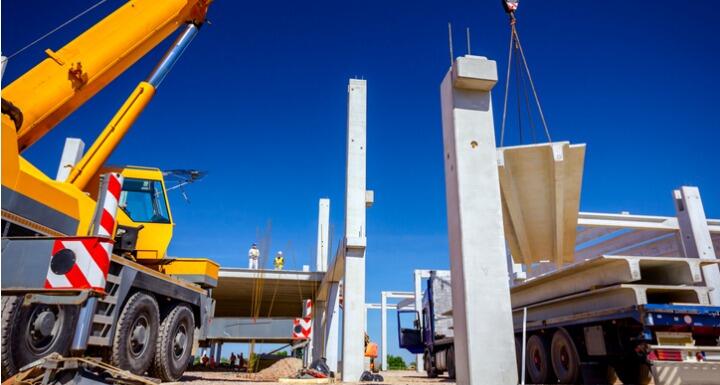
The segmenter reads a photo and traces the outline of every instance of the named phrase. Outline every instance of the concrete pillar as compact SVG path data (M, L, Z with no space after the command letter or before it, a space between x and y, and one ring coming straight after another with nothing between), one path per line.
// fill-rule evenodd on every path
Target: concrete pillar
M673 192L675 200L676 211L681 238L681 247L685 258L697 258L711 260L717 259L707 222L698 187L683 186ZM720 306L720 269L716 263L703 266L703 275L707 286L711 288L709 295L711 305Z
M329 222L330 200L326 198L319 199L318 228L317 246L316 261L316 271L320 271L324 272L327 271L328 266L329 244Z
M324 352L327 364L331 371L337 373L338 369L339 355L339 295L340 291L339 289L340 283L331 283L328 296L327 309L325 316L325 347Z
M514 385L518 383L506 257L491 98L490 91L497 81L496 63L483 57L467 55L457 59L442 82L441 88L446 194L452 285L452 294L455 340L455 356L457 383L469 385L491 384Z
M324 343L325 340L324 325L327 303L323 301L317 301L314 305L313 321L311 337L311 343L312 347L311 352L311 362L323 357Z
M215 354L217 346L217 342L211 342L209 347L209 351L208 358L213 361L215 361Z
M347 153L346 186L346 205L344 251L343 314L342 379L346 382L358 381L363 371L364 363L364 341L363 314L365 310L365 258L366 236L366 129L366 80L351 79L348 88Z
M223 343L221 342L217 342L216 344L215 361L216 365L219 365L222 357L222 347Z
M385 292L382 292L381 297L381 370L388 370L387 359L387 296Z
M82 158L84 150L84 143L81 139L75 138L67 138L65 142L58 169L56 176L56 181L64 182L68 177L73 166Z
M422 318L422 271L418 270L415 270L414 275L414 290L415 310L419 313L419 318L418 320L422 328L423 319ZM416 354L416 372L420 373L424 372L423 361L423 354Z

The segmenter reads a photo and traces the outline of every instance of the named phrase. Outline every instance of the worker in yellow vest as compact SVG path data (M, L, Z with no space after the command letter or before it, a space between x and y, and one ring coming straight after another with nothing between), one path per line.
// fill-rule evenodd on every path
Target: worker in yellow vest
M278 251L274 260L274 269L277 270L282 270L284 266L284 259L282 251Z

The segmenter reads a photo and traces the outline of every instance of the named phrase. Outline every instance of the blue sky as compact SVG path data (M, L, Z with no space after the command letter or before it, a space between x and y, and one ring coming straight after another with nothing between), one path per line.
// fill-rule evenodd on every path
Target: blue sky
M379 303L381 290L411 290L413 268L448 268L439 85L448 67L447 21L454 23L455 55L465 54L464 27L471 27L473 53L496 59L503 77L510 31L499 1L383 1L245 2L221 0L212 3L209 15L212 25L205 25L111 159L112 163L209 170L208 178L188 188L192 203L187 205L176 191L171 194L172 212L177 225L170 255L209 257L227 266L246 265L246 250L270 219L273 250L283 249L290 269L314 262L318 198L329 197L336 241L342 231L345 157L346 85L351 76L368 79L368 188L375 190L376 203L368 212L367 299ZM700 186L708 217L720 217L720 173L718 169L720 134L719 93L720 28L714 17L720 10L718 2L706 2L699 7L668 0L640 4L617 0L572 2L526 0L520 4L518 28L554 139L588 144L581 209L591 211L673 215L671 189L684 184ZM139 81L145 78L168 46L165 41L24 154L49 175L54 175L65 136L83 137L88 146ZM2 10L2 53L8 55L89 6L93 2L36 0L27 2L5 1ZM112 0L9 62L2 83L7 84L43 58L45 48L56 49L124 2ZM493 94L497 127L501 119L502 87ZM370 336L379 340L379 312L370 315ZM509 121L507 144L518 144L516 121ZM398 353L395 333L390 329L391 353Z

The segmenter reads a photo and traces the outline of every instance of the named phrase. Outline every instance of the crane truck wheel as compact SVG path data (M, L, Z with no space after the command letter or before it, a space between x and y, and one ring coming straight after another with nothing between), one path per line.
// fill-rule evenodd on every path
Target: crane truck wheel
M71 344L78 311L77 306L66 306L43 304L34 304L27 306L22 306L23 296L2 296L2 378L6 379L17 372L19 368L53 353L67 355Z
M130 371L135 374L142 375L148 370L154 357L159 324L159 309L156 301L152 296L138 291L129 298L119 317L116 327L112 349L111 360L112 364L122 369Z
M546 342L538 335L533 335L527 340L526 355L526 367L528 376L530 377L531 383L538 384L544 384L555 383L554 378L550 364L549 354Z
M558 328L553 335L551 343L551 359L553 368L560 384L576 384L580 378L580 358L574 343L570 335L565 328Z
M163 321L160 326L156 342L156 354L153 362L152 373L158 377L164 382L174 382L179 380L186 369L192 348L195 325L194 317L192 312L186 305L179 305L170 312Z

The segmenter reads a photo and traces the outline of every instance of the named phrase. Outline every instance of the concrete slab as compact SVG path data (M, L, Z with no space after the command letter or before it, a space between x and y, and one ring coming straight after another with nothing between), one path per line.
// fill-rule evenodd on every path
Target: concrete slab
M513 308L522 307L554 298L590 290L594 288L632 282L661 285L692 285L703 282L701 266L712 263L718 263L718 261L705 261L698 259L691 259L666 257L608 256L601 257L573 264L554 271L530 278L512 287L511 291Z
M498 148L498 168L503 206L503 220L507 241L515 262L527 265L545 260L553 261L559 266L563 263L570 263L574 261L575 238L578 221L579 203L584 163L585 144L572 145L568 142L548 143Z
M253 299L254 288L258 285L262 287L259 300L259 317L301 317L303 310L303 300L313 298L325 273L282 270L254 270L242 268L221 268L219 274L218 285L212 292L212 297L216 300L215 317L252 317Z

